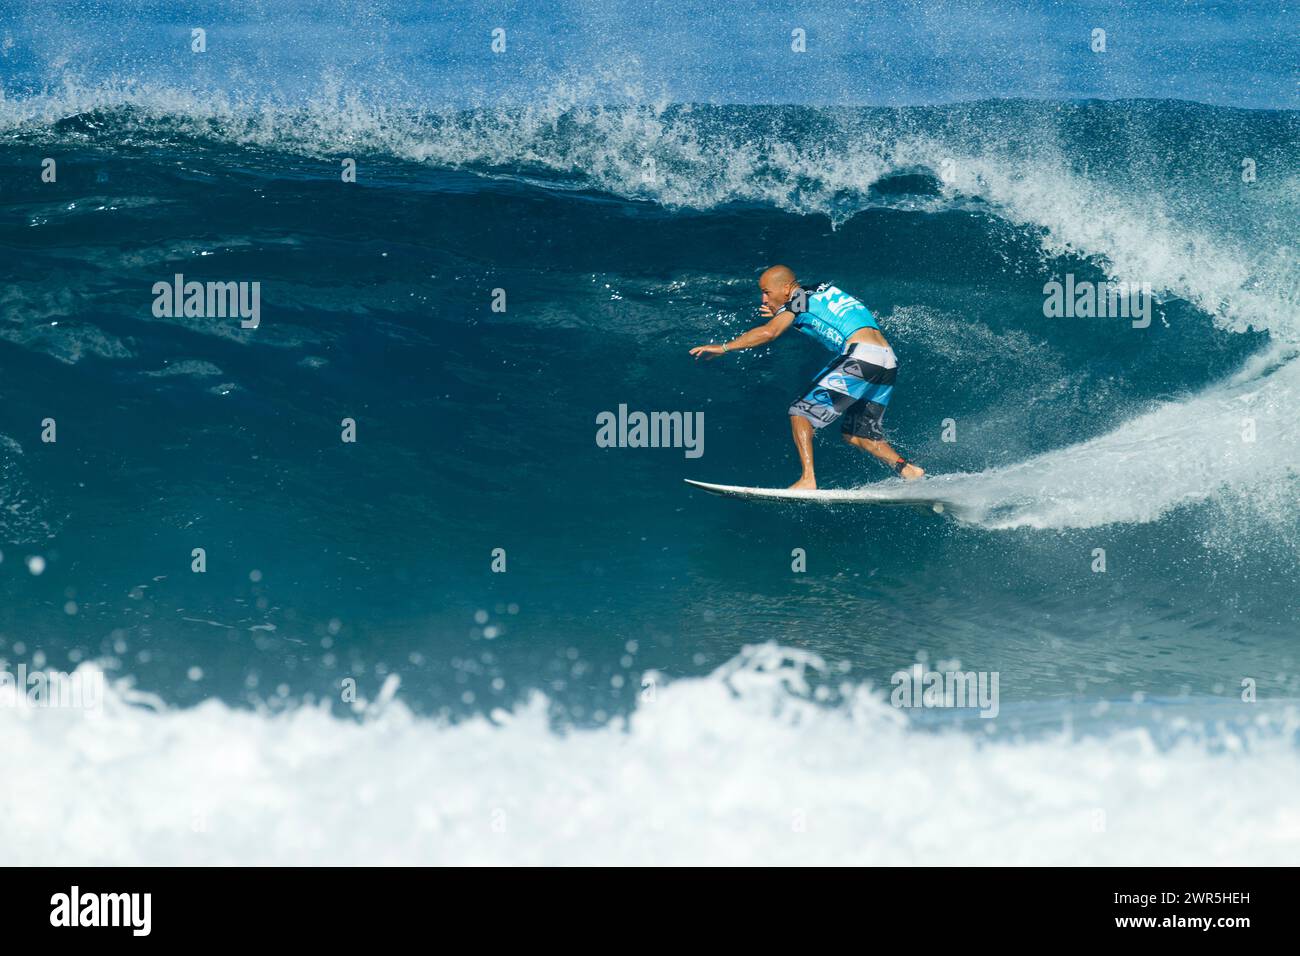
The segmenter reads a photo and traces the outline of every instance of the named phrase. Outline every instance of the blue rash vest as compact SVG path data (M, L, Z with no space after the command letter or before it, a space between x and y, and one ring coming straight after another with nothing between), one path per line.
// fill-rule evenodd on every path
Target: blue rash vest
M793 327L810 336L833 352L843 352L848 338L855 332L863 328L879 329L876 319L864 304L828 281L811 287L802 286L778 312L789 311L796 315Z

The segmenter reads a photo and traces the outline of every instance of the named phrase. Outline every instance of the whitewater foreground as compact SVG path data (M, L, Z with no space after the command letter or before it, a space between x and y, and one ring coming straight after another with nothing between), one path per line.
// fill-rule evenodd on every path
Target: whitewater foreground
M1300 854L1300 810L1287 798L1300 784L1296 710L1287 708L1243 733L1191 734L1171 746L1159 746L1146 729L1122 730L1101 738L1060 731L1035 739L1005 740L914 729L878 695L858 687L836 708L813 705L804 680L809 657L770 646L753 649L707 678L682 680L661 688L630 717L593 730L554 731L540 696L516 713L499 712L450 726L415 717L397 701L358 723L307 707L276 716L231 709L215 701L183 710L143 706L121 686L110 692L102 714L0 710L8 762L0 837L6 864L957 864L1287 864Z

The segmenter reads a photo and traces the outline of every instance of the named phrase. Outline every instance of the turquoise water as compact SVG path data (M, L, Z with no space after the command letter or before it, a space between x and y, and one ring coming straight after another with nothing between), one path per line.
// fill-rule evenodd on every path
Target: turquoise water
M376 47L394 12L376 4L348 42L307 43L333 21L276 20L301 57L275 61L256 30L209 30L217 55L193 68L151 43L188 42L188 26L90 13L131 25L114 61L81 31L63 41L16 30L0 102L1 258L0 655L7 667L102 668L111 686L101 721L0 711L15 753L45 765L4 794L32 832L61 812L126 832L96 849L14 838L15 859L315 861L347 831L364 843L414 829L391 860L573 861L617 858L916 862L942 842L968 861L1216 862L1220 851L1182 832L1207 814L1262 859L1293 859L1298 582L1297 119L1272 12L1211 6L1179 36L1201 54L1070 66L1073 23L1048 5L1020 11L1053 27L993 94L984 58L958 43L979 17L928 30L924 7L903 4L896 29L910 55L887 95L871 84L874 33L808 74L855 78L794 105L782 79L765 89L732 58L684 59L680 77L635 63L615 87L599 59L580 69L564 44L540 60L524 40L541 20L521 21L519 70L492 74L462 50L425 72L424 20ZM798 473L785 410L826 357L801 336L704 364L686 351L757 325L757 273L778 260L848 290L872 308L901 362L886 422L891 442L929 470L949 509L777 506L716 500L681 480L787 485ZM967 709L889 707L892 676L914 666L999 675L996 718ZM261 321L154 315L152 286L178 274L199 281L259 281ZM1044 316L1044 285L1065 278L1149 284L1152 322ZM704 450L599 447L597 415L619 408L704 414ZM823 434L816 453L823 486L894 481L881 466ZM266 843L266 800L298 814L283 843ZM1137 4L1114 22L1171 28L1163 8ZM498 809L516 821L515 838L484 847ZM568 812L584 837L558 835L546 821ZM262 74L219 44L261 50ZM193 838L195 812L228 839ZM1243 36L1224 50L1213 39L1227 22ZM57 159L57 182L40 181L43 158ZM357 182L340 181L343 158L357 160ZM122 790L113 808L83 794Z

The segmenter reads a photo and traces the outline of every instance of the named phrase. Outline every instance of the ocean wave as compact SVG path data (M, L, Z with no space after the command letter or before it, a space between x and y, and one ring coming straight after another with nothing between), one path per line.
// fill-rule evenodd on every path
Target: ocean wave
M181 146L198 142L323 159L357 155L527 182L537 188L565 191L576 185L632 200L650 200L670 210L709 210L741 202L843 222L873 205L949 211L977 204L1011 223L1040 232L1044 255L1072 254L1093 259L1116 281L1149 282L1158 295L1185 298L1230 330L1266 329L1295 341L1300 294L1295 196L1285 185L1296 180L1294 148L1300 140L1300 114L1278 111L1243 111L1158 101L1099 104L996 101L941 107L894 108L722 107L660 102L591 103L598 78L562 84L530 106L440 111L382 104L339 88L325 87L305 105L204 95L134 82L77 87L0 103L0 132L21 141ZM1233 182L1240 153L1248 151L1262 172L1254 186ZM1198 152L1178 150L1179 140L1207 123L1215 132Z
M818 704L808 684L826 668L815 654L768 645L751 648L707 678L677 680L646 693L633 715L603 727L557 732L548 722L545 698L452 725L415 717L396 699L374 704L360 722L308 706L275 716L210 702L175 710L120 685L108 688L101 713L0 708L9 769L0 788L7 809L0 821L6 863L21 865L369 864L1085 864L1181 865L1247 858L1259 864L1284 864L1300 850L1300 819L1286 797L1300 785L1294 707L1236 725L1213 719L1161 743L1161 733L1133 726L1100 737L1063 730L1032 738L919 730L868 688L844 685L839 705Z
M1177 389L1174 399L1134 397L1047 341L1041 331L979 321L996 313L996 288L977 304L969 282L954 303L933 280L926 288L942 305L905 297L884 319L908 349L953 377L949 413L984 444L1033 424L1035 436L1052 435L1056 448L1026 448L1018 463L936 477L957 519L992 529L1059 529L1157 521L1180 507L1257 500L1272 524L1293 525L1292 497L1262 492L1294 484L1300 447L1293 417L1300 369L1291 352L1300 333L1294 202L1278 184L1294 181L1295 113L1219 109L1175 102L1075 103L996 102L893 109L721 107L663 103L592 104L590 85L563 87L529 107L434 111L378 105L337 89L324 89L307 107L209 97L137 84L68 85L54 93L0 102L0 130L16 144L78 144L125 154L150 145L184 155L201 148L206 170L325 159L357 154L400 186L468 173L488 204L495 188L523 188L529 201L540 195L572 212L575 250L614 208L699 216L722 232L745 227L737 208L826 218L839 227L870 208L914 218L937 242L996 244L997 228L1014 229L1037 254L1007 261L1006 273L1051 276L1069 267L1151 287L1160 301L1180 300L1208 319L1205 334L1269 330L1271 350L1227 381ZM82 258L99 266L93 287L21 283L2 298L8 314L0 336L68 363L130 359L137 347L99 326L63 318L85 310L109 287L101 277L149 269L166 276L178 256L192 262L197 249L289 258L328 235L286 232L250 205L244 232L208 229L202 240L85 247ZM599 303L566 288L518 315L553 334L624 329L653 349L683 330L678 300L714 309L708 323L738 331L745 318L733 308L739 262L726 279L715 272L665 274L651 261L651 274L586 275L591 291L609 290ZM318 349L342 341L351 317L363 317L389 342L411 337L411 327L377 318L424 306L428 293L424 265L386 273L380 285L354 255L357 275L336 271L328 285L298 276L275 287L279 302L293 306L251 339L230 323L184 323L185 329L224 342ZM999 403L980 386L995 365L999 379L1026 381L1017 403ZM1249 147L1263 170L1258 190L1231 181L1236 154ZM163 183L157 196L128 196L144 216L168 216L172 185ZM1071 440L1078 419L1101 406L1112 427L1084 441ZM1180 138L1214 120L1201 151L1179 151ZM989 224L983 232L944 230L954 217ZM466 254L467 272L498 253L488 246ZM227 360L215 354L185 357L224 370ZM173 326L138 309L127 321ZM551 206L538 213L536 229L547 229ZM995 354L982 363L961 360L961 355ZM433 231L423 239L436 247L447 238ZM1240 438L1248 418L1259 438Z
M1300 400L1300 364L1293 351L1275 348L1257 357L1230 381L1178 402L1161 403L1095 439L1052 450L1013 465L977 473L941 475L899 490L900 497L943 498L954 518L993 529L1035 528L1040 529L1090 528L1115 523L1147 523L1160 519L1173 510L1230 496L1240 506L1267 513L1275 525L1294 526L1300 515L1294 492L1300 485L1300 427L1293 412Z

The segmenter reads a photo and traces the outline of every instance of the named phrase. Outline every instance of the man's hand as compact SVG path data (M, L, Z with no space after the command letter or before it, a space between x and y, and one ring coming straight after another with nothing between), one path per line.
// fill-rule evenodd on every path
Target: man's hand
M784 333L793 322L796 316L791 310L778 315L765 304L760 307L760 314L769 320L763 325L750 330L731 341L726 346L713 344L696 347L690 350L690 354L698 359L702 357L707 360L728 351L736 351L767 344Z
M727 349L722 345L712 344L692 348L689 353L697 359L702 357L710 361L715 356L723 354Z

